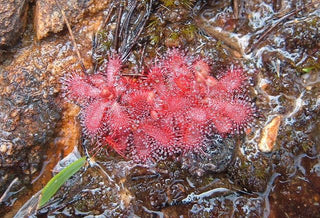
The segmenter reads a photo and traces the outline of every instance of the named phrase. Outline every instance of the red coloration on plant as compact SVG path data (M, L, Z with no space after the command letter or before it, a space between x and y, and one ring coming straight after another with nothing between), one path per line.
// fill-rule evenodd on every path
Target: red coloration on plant
M166 158L178 154L183 154L190 151L199 151L205 144L205 138L211 134L217 133L224 136L235 133L242 133L252 122L256 112L255 107L245 92L245 87L247 83L247 77L241 68L230 69L218 78L214 78L210 72L210 66L201 58L194 60L186 56L179 50L170 50L166 57L160 60L148 71L143 79L121 76L121 63L119 58L115 56L109 60L105 72L86 76L73 75L65 80L65 90L68 98L77 102L82 108L81 114L83 126L87 135L91 137L97 137L101 143L107 144L122 156L134 159L139 162L153 161Z

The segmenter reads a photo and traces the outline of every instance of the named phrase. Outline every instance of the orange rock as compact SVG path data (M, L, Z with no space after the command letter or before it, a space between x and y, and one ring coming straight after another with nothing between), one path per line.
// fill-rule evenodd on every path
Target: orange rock
M55 140L54 147L56 148L49 149L49 153L53 151L53 154L48 154L50 157L55 153L58 151L63 151L63 156L62 158L66 156L73 151L74 147L75 147L79 144L81 129L78 121L76 117L78 116L80 108L77 106L73 104L68 103L66 104L65 105L65 109L62 115L63 117L62 116L61 128L58 134L58 136Z
M260 141L258 145L259 150L263 152L270 152L273 150L278 134L278 132L282 117L281 115L278 115L268 124L263 128L262 132L262 136Z

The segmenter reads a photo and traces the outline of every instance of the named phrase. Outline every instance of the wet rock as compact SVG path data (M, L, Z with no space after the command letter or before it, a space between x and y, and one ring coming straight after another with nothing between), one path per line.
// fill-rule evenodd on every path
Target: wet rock
M320 198L320 174L318 174L320 167L319 162L317 157L311 158L305 155L301 155L296 158L295 165L295 171L291 172L289 176L282 174L281 182L278 185L274 186L274 191L270 197L272 203L271 208L274 214L274 217L280 217L287 216L291 217L296 215L298 210L302 217L319 217L320 206L319 202Z
M36 33L37 39L41 39L47 36L50 32L57 33L63 30L65 22L60 9L64 11L69 23L73 24L77 22L82 19L87 14L93 14L104 9L109 5L110 1L101 1L91 0L87 1L75 0L70 1L66 0L54 1L56 0L38 0L36 3L34 19L34 25Z
M66 103L68 104L62 104L61 107L62 107L61 122L59 122L59 131L57 132L57 136L54 141L55 146L56 148L61 150L61 156L63 157L71 153L74 149L76 147L82 142L80 142L81 136L81 128L79 125L79 121L77 118L80 110L78 106L70 103ZM52 151L53 155L56 152Z
M274 117L271 122L266 125L262 130L262 134L261 139L258 145L260 151L265 152L271 152L273 149L276 142L279 128L281 122L282 116L278 115L279 116Z
M205 148L203 148L203 152L195 153L190 153L186 155L182 159L182 168L187 169L192 174L198 176L202 176L206 173L220 173L224 171L229 165L233 159L235 151L236 143L235 138L222 138L220 135L216 134L207 139Z
M21 36L23 33L26 26L27 19L28 5L27 0L16 0L14 1L0 0L0 49L3 48L7 48L14 45Z
M267 184L270 177L271 170L271 166L269 158L265 156L261 155L255 160L247 161L243 156L239 154L236 158L235 163L231 165L228 169L228 173L234 182L239 185L243 187L243 189L247 190L251 192L262 192L266 190Z
M50 139L54 135L56 124L60 117L59 110L55 104L53 97L44 98L40 97L42 93L51 87L40 86L42 81L37 78L34 71L24 69L20 69L16 66L7 68L1 75L0 89L2 94L0 98L0 153L1 157L0 168L11 169L13 175L17 173L21 176L26 174L31 175L35 173L40 165L42 158L38 155L45 150L44 146ZM5 184L1 184L1 188L5 188Z
M24 185L30 183L32 179L36 177L44 160L48 147L55 145L59 148L53 152L58 158L60 153L69 152L62 147L67 147L65 143L72 147L78 143L79 133L74 135L77 139L67 135L78 132L78 125L73 130L71 125L76 125L76 121L74 117L78 114L76 110L69 106L64 107L71 109L64 114L67 119L71 119L72 123L67 121L61 124L63 129L59 134L57 140L54 140L58 132L59 122L61 118L61 108L64 103L59 97L60 83L60 79L65 71L69 69L75 70L81 68L77 64L77 60L70 46L69 35L54 37L54 40L45 41L44 40L37 44L26 43L25 47L17 51L14 60L8 63L0 68L0 151L0 169L1 173L0 184L0 193L3 192L12 179L16 176L21 177ZM98 16L94 23L89 20L85 21L88 28L79 35L79 28L74 31L75 36L84 43L78 47L82 47L82 52L87 52L91 47L91 39L85 35L81 35L85 32L91 34L96 31L97 27L100 23L102 17ZM85 66L89 68L89 63L84 59ZM89 9L95 11L96 9Z
M128 176L125 184L133 195L135 196L134 203L139 207L134 208L135 211L143 216L156 211L160 211L163 209L177 204L177 205L181 204L182 199L186 198L190 188L185 179L186 175L179 168L179 164L175 163L169 162L164 161L162 167L164 167L166 170L162 172L158 168L156 172L153 168L145 169L138 167L133 168ZM188 213L185 210L184 213Z
M21 182L20 186L33 184L37 189L45 183L51 178L50 173L53 166L60 157L66 155L74 146L79 144L79 121L76 117L79 109L67 103L59 93L61 85L61 78L66 71L79 72L81 67L72 49L72 43L67 32L65 35L53 36L48 40L44 39L38 43L29 43L29 40L33 41L33 35L22 39L23 48L18 48L12 61L5 62L0 69L0 152L0 196L16 176ZM91 56L87 56L87 52L91 50L91 35L96 32L103 19L102 12L94 18L81 20L78 26L73 28L75 38L80 41L79 45L85 66L88 70L91 66ZM30 190L24 189L24 192L14 193L9 200L16 199L22 200L24 194ZM9 202L4 202L7 206L0 209L0 217L14 205ZM61 115L65 120L60 123ZM94 12L97 8L89 9ZM45 162L49 156L49 163ZM65 112L61 113L62 107ZM25 203L23 201L15 204ZM39 170L43 167L43 171Z
M310 90L315 86L319 84L320 84L320 72L315 70L311 70L311 72L306 73L301 76L302 80L303 80L303 84L304 84L307 90Z

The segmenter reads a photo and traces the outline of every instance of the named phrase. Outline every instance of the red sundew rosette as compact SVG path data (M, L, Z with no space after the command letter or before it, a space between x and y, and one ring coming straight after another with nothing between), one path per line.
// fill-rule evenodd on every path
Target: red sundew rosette
M82 105L82 124L87 135L91 137L98 136L118 153L122 156L131 158L138 162L156 161L178 154L200 150L204 145L203 141L207 135L213 133L209 130L212 123L215 132L224 135L232 133L240 133L249 126L253 119L255 112L255 106L245 94L247 77L241 68L230 69L216 79L211 74L209 65L203 59L199 58L191 62L185 54L177 49L173 49L168 52L167 56L156 63L142 79L120 76L121 60L115 55L110 59L105 72L87 76L74 76L66 80L66 88L69 98L83 100L87 103Z

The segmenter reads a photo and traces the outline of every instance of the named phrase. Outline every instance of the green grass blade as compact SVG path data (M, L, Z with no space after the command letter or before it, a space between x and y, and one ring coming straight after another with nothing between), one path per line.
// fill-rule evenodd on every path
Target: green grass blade
M314 67L306 67L308 68L303 68L302 71L306 73L308 73L316 68Z
M41 207L48 202L51 198L66 181L73 175L80 170L83 165L84 167L84 165L86 161L86 157L82 157L65 168L51 179L42 190L41 198L39 202L39 208Z

